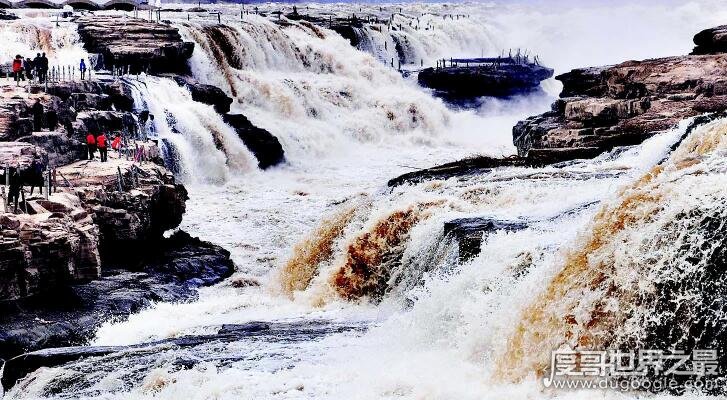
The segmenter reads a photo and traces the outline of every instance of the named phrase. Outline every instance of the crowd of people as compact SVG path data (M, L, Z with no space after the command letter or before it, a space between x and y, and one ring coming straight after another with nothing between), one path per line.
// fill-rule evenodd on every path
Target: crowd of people
M36 79L38 83L44 83L48 80L49 61L44 52L42 53L37 53L34 59L24 57L17 54L12 63L12 74L14 77L16 84L19 85L21 81L32 81ZM80 79L85 81L86 77L87 68L85 60L82 58L79 64Z
M45 53L37 53L35 59L24 58L20 55L16 55L12 65L12 72L17 84L21 81L37 79L39 83L43 83L47 80L47 76L49 67L49 62Z
M100 162L108 162L108 150L109 144L108 139L104 133L97 135L89 132L86 137L87 155L88 160L93 160L98 149ZM114 150L119 151L121 147L121 137L117 135L110 143L110 147Z

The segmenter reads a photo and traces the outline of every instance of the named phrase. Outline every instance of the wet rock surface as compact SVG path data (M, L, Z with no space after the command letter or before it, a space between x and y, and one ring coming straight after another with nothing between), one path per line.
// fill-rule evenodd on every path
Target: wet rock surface
M254 125L243 114L224 114L223 118L225 122L234 128L240 138L249 150L254 154L258 161L258 165L262 170L279 164L285 161L284 152L282 146L277 138L265 129L259 128Z
M187 68L186 60L191 57L194 47L193 43L183 41L177 29L167 25L134 18L107 16L92 16L77 19L79 35L90 53L96 53L102 55L95 68L111 69L115 67L128 68L132 74L144 71L155 73L162 72L185 72Z
M446 236L450 236L457 242L459 254L458 255L460 262L464 262L475 257L480 253L481 245L486 235L492 232L503 230L508 231L515 231L525 229L528 224L518 221L506 221L483 217L474 217L470 218L460 218L444 223L444 232Z
M330 334L364 330L365 325L349 324L344 325L326 320L309 320L297 322L250 322L242 324L226 325L219 326L215 333L204 335L184 336L128 346L102 346L51 348L24 354L7 361L2 381L4 388L11 388L17 381L38 368L62 366L72 372L70 381L55 382L66 389L72 387L78 397L91 388L95 380L107 375L120 365L135 365L137 368L130 368L119 378L128 384L138 384L146 373L161 359L173 370L188 369L200 363L213 359L222 370L232 363L245 359L249 356L226 348L227 343L246 341L256 341L293 343L320 339Z
M190 91L193 100L199 102L214 106L215 110L219 113L223 114L230 111L230 106L233 101L223 90L215 86L201 83L192 78L183 76L176 75L172 77L180 86L184 86Z
M195 288L214 284L231 275L235 268L227 251L219 247L192 237L183 232L177 232L169 238L157 240L142 249L134 249L138 254L137 264L127 265L126 269L114 269L104 270L104 276L97 280L66 286L17 301L0 302L0 358L8 359L22 353L48 347L79 345L85 343L101 323L112 318L123 318L148 306L153 302L177 302L195 299L197 295Z

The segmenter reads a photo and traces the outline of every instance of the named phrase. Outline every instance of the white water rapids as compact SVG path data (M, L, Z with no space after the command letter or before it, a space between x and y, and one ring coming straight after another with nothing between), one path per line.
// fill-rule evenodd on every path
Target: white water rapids
M300 339L282 337L209 344L193 349L82 360L64 367L40 369L8 393L6 398L189 399L481 399L549 397L575 399L634 397L617 392L544 392L533 371L538 360L515 359L507 372L508 340L536 297L560 271L568 253L577 249L598 223L603 208L618 206L622 193L668 156L670 147L682 136L688 121L639 145L590 160L543 168L503 168L464 180L456 178L388 189L385 181L402 173L475 154L512 155L511 128L518 119L545 111L560 89L555 81L544 82L544 92L507 100L486 100L478 110L453 110L387 65L395 38L378 31L364 32L368 44L358 51L332 31L298 23L280 27L273 18L249 15L239 18L240 6L221 6L225 28L210 36L211 15L188 21L186 12L166 16L196 48L189 67L197 80L219 86L235 99L231 108L278 137L286 153L287 164L264 171L256 169L253 156L211 107L192 101L190 94L167 78L143 77L133 84L136 95L155 116L155 130L169 144L190 198L181 229L230 250L238 272L226 282L200 291L200 300L186 304L158 304L123 321L110 321L99 329L92 345L126 345L159 339L215 332L221 325L260 321L305 325L311 321L353 329ZM727 14L715 2L551 8L547 5L435 4L376 5L332 4L297 5L299 12L385 14L399 9L433 30L403 28L395 39L409 44L405 62L430 64L439 57L494 55L507 48L528 48L559 74L573 67L613 63L632 58L687 54L695 31L719 24ZM353 243L374 236L382 222L409 226L406 240L393 246L402 259L392 272L401 278L380 302L343 300L333 280ZM675 167L660 178L672 194L687 189L702 201L719 201L714 188L724 184L724 143L725 120L693 131L694 140L717 144L702 153L684 145L667 164L679 165L681 158L698 153L705 161L694 177ZM454 263L452 243L443 248L443 223L462 217L485 217L528 224L524 230L492 232L482 244L480 255L463 264ZM316 234L341 226L330 242L331 254L311 264L290 262L316 251ZM16 43L7 54L37 49L12 22L0 34ZM78 44L52 39L54 52L77 58ZM674 195L671 213L694 206L693 197ZM55 38L67 30L34 20ZM292 10L290 5L263 4L261 11ZM178 360L195 360L194 367L180 369ZM243 279L258 282L259 286L236 287ZM468 15L461 19L442 19L444 13ZM518 375L515 381L497 379L500 375Z

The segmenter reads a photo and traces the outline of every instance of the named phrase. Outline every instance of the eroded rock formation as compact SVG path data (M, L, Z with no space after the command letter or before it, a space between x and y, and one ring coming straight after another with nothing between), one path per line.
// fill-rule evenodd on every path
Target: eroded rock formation
M89 53L96 53L101 55L99 62L95 67L109 69L116 67L129 68L131 73L146 72L184 72L187 68L186 60L191 57L194 47L193 43L183 41L177 29L167 25L136 18L132 18L95 15L91 17L82 17L77 20L79 33Z
M195 288L216 283L232 274L234 266L226 250L191 237L184 232L177 232L170 238L153 240L154 245L138 251L142 263L138 269L132 271L125 269L105 269L100 279L61 286L40 295L11 302L0 302L0 358L8 359L24 352L34 351L42 348L85 344L100 323L112 318L122 318L160 301L175 302L195 299L197 295Z
M557 77L564 85L561 98L554 103L551 111L521 121L513 129L513 140L520 156L526 156L533 152L539 153L546 157L551 154L562 160L578 158L585 153L594 155L618 146L637 144L657 133L674 127L683 119L704 113L727 110L727 55L723 54L681 56L629 62L607 67L577 69Z

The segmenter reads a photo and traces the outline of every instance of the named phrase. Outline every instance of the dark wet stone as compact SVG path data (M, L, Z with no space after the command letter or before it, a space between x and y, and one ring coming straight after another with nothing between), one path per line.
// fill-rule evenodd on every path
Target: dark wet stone
M84 377L90 374L110 372L118 368L122 363L136 366L121 379L133 381L141 378L139 371L153 368L154 362L163 352L171 365L179 369L189 369L202 362L208 361L223 366L247 357L247 354L224 353L218 345L245 340L256 340L291 343L314 340L330 334L364 330L366 325L356 324L343 325L323 320L309 320L297 322L253 322L231 325L221 325L215 334L186 336L160 340L126 346L83 346L42 349L17 356L7 361L2 379L3 386L7 389L15 385L17 381L41 367L55 367L62 366L81 373L69 382L63 382L62 387L49 389L56 393L71 394L65 392L70 387L77 388L92 385ZM104 360L96 359L103 356Z
M258 165L262 170L279 164L285 161L284 152L282 146L276 137L266 130L255 126L243 114L225 114L223 117L224 121L235 129L239 137L250 151L254 154L258 161Z
M82 284L72 285L25 299L0 303L0 358L7 358L26 352L48 347L56 347L83 344L101 323L111 318L123 318L148 306L154 302L178 302L196 299L196 288L219 282L233 273L234 267L227 251L219 247L192 237L185 233L179 232L169 238L153 242L145 248L133 248L141 255L137 264L126 265L131 270L119 268L107 271L101 279Z
M421 85L435 90L439 94L453 98L491 96L509 96L533 91L539 87L540 82L553 76L553 70L534 63L522 63L509 58L501 59L467 59L447 61L456 65L442 68L427 68L420 71L417 79Z
M526 223L519 221L506 221L483 217L475 217L457 219L444 223L444 234L453 237L458 245L460 262L465 262L477 256L480 252L482 242L487 234L500 230L513 231L523 230L527 227Z
M190 91L193 100L199 102L213 106L217 112L223 114L230 111L230 106L233 101L223 90L215 86L201 83L192 78L176 75L172 77L180 86L184 86Z

